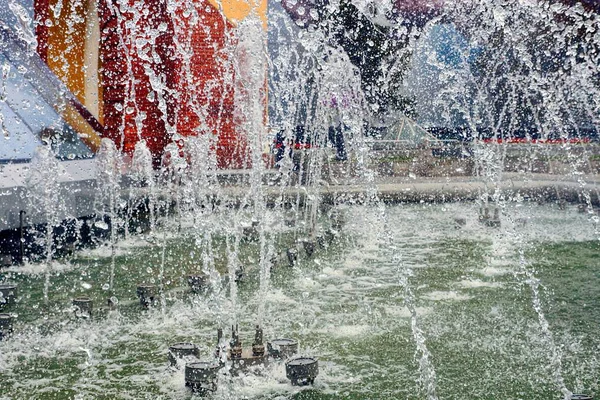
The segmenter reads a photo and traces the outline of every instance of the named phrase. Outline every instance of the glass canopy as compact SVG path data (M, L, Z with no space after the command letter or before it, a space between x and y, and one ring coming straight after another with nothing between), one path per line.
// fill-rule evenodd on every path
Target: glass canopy
M21 40L0 20L0 162L25 162L31 159L36 147L42 145L51 145L57 157L62 160L89 158L93 156L93 150L99 137L98 132L101 127L90 115L86 115L84 108L52 73L25 41Z

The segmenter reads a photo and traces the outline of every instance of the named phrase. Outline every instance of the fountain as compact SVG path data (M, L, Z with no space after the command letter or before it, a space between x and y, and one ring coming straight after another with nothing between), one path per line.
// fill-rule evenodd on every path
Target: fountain
M0 134L8 137L1 153L0 178L0 199L15 199L0 207L0 375L3 393L12 398L124 397L295 398L533 398L592 399L599 389L595 355L598 347L598 241L600 237L598 147L600 21L596 4L585 1L350 1L268 0L268 18L261 19L260 8L232 17L233 4L217 2L99 2L101 19L110 14L112 45L124 47L120 72L105 58L106 136L96 145L94 189L63 184L78 173L69 154L75 145L55 133L75 123L68 108L34 117L41 106L25 98L22 82L38 81L0 45ZM0 11L0 29L9 16L25 41L27 19L11 1L11 11ZM11 137L45 124L38 137L46 143L31 149Z

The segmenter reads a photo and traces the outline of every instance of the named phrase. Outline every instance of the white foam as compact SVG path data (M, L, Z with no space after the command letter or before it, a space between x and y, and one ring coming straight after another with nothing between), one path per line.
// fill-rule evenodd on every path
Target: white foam
M22 265L12 266L6 269L7 272L14 272L19 274L28 275L41 275L47 272L54 273L59 273L66 272L71 270L75 267L67 262L54 260L50 263L43 262L37 263L27 262Z
M344 276L346 275L343 270L335 269L331 267L324 267L321 276L326 277L339 277Z
M319 333L324 333L332 336L337 338L352 337L357 337L366 335L372 331L373 327L370 325L330 325L323 329L318 330Z
M475 272L484 276L490 277L499 276L510 274L512 273L512 269L508 268L504 268L488 266L481 269L475 271Z
M400 318L404 318L408 319L411 318L411 314L406 306L384 306L384 310L387 315L391 317ZM417 307L415 310L418 315L422 316L430 314L433 310L429 307Z
M421 297L428 300L439 301L462 301L471 299L473 297L463 294L459 293L455 291L434 291L421 296Z
M498 288L503 286L503 284L498 282L489 282L478 280L463 280L457 283L457 285L463 288Z

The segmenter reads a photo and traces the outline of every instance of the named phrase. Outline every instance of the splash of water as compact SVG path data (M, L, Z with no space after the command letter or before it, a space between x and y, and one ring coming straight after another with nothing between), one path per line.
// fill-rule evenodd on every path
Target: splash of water
M30 218L45 226L45 260L46 266L43 293L44 301L47 305L50 286L51 266L54 253L53 236L53 230L66 216L66 210L64 202L63 195L60 190L59 179L61 169L53 151L49 144L36 148L26 181L29 192L28 199L30 203Z
M146 192L144 196L138 196L142 201L147 197L147 204L145 205L149 218L149 229L151 233L154 233L156 226L156 213L157 199L156 174L153 168L152 155L146 144L143 140L136 144L131 161L131 166L129 170L132 181L134 187L144 188Z
M95 197L97 214L101 216L102 220L97 225L104 224L104 217L108 218L110 225L111 265L108 285L110 292L114 291L114 281L117 235L117 226L119 225L117 215L120 201L121 165L121 157L114 143L108 139L103 139L96 158L97 166L97 176L96 178L98 195Z

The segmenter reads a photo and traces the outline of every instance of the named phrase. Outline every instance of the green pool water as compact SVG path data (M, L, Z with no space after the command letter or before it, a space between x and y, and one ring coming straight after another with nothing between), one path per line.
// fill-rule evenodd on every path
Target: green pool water
M327 249L319 249L311 259L301 252L298 264L290 268L283 254L298 238L293 228L272 228L267 236L278 256L272 269L269 290L263 297L259 293L259 243L241 241L238 260L246 267L247 279L239 285L235 309L229 297L229 283L222 281L206 294L194 295L186 287L186 275L213 268L225 276L227 268L226 224L207 221L204 227L184 229L181 234L158 234L151 242L140 236L118 244L115 260L115 288L107 290L111 261L109 248L83 250L70 259L56 261L50 270L49 303L43 303L44 264L28 265L3 271L3 280L19 284L19 302L10 310L17 318L13 337L0 343L0 399L184 399L193 397L184 386L183 372L168 369L167 347L177 341L190 341L198 344L205 358L214 350L217 327L239 322L243 343L250 345L260 303L264 301L265 313L261 321L267 340L282 337L298 338L302 354L319 357L320 373L313 388L293 388L286 379L283 365L275 363L261 373L234 378L220 376L218 391L211 397L219 399L428 399L427 384L439 399L561 399L556 378L558 372L570 391L592 393L598 392L600 261L599 243L592 220L573 209L559 210L550 205L512 204L506 209L502 227L495 229L478 224L475 204L432 204L388 206L384 217L375 209L349 206L343 210L347 221L342 233ZM136 285L143 282L157 284L164 249L164 304L143 311L136 299ZM93 298L95 310L92 320L75 320L70 305L72 298L82 296ZM535 310L531 276L538 280L542 318L549 323L550 338L542 332L540 314ZM419 366L423 356L415 341L415 331L422 335L435 380ZM104 305L111 294L119 299L118 310L110 311ZM467 226L456 227L454 217L467 217ZM207 246L207 230L212 230L209 261ZM278 226L275 214L270 223Z

